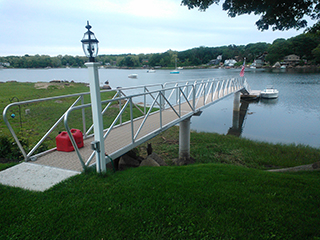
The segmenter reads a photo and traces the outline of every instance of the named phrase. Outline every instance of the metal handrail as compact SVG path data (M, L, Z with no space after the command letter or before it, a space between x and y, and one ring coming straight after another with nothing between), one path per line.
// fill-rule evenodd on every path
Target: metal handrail
M32 158L32 154L36 151L48 136L62 121L66 113L69 109L73 107L81 100L81 104L84 104L84 95L90 95L90 92L85 92L83 93L73 94L58 96L31 100L16 102L10 104L5 107L3 111L3 118L5 123L18 146L26 162L27 161ZM46 101L54 100L66 98L70 98L73 97L78 97L76 101L71 104L71 105L61 116L50 128L36 144L27 154L16 134L8 120L7 116L8 112L11 107ZM147 87L154 87L163 88L163 84L148 84L150 85L132 87L122 88L117 89L116 93L113 97L113 99L117 97L121 92L123 95L126 90L139 89ZM84 110L82 112L82 122L83 128L84 138L90 137L89 132L94 128L92 124L86 131L86 124ZM116 90L102 90L101 93L108 92L113 92ZM43 153L45 153L55 150L57 148L53 148ZM103 111L103 113L108 110L109 104ZM42 154L38 154L34 156L38 156Z
M117 89L115 95L110 99L100 102L107 105L102 112L103 115L107 114L110 107L115 102L119 103L119 111L112 123L106 130L104 138L118 125L115 123L124 124L133 124L133 108L137 108L142 115L138 118L144 118L136 133L133 132L133 126L131 127L132 131L132 142L135 142L147 118L156 112L160 112L159 119L161 128L163 127L162 122L162 113L167 109L172 109L175 113L178 119L182 119L181 108L181 104L187 102L191 110L189 116L216 100L221 99L232 92L237 91L245 87L249 87L245 79L212 79L189 81L170 82L162 84L153 84L128 88L121 88ZM21 102L15 102L7 105L3 112L3 119L9 129L24 157L26 161L37 155L32 155L45 139L64 118L65 127L68 133L71 133L68 124L68 117L71 112L77 110L82 110L82 118L84 137L90 137L89 133L93 128L92 124L87 130L85 124L84 109L92 106L90 104L84 104L84 96L91 94L88 92L85 93L73 94L25 101ZM17 136L11 126L7 117L9 109L14 106L69 97L79 97L72 104L44 135L38 143L27 154ZM72 142L83 167L88 166L94 155L94 151L90 156L88 160L84 162L75 143ZM126 108L130 108L130 120L122 123L122 117L123 113ZM143 110L141 110L140 106L133 100L137 98L143 98ZM139 93L131 94L127 94L127 91L136 90ZM197 107L202 96L203 100L198 108ZM116 90L104 90L100 93L112 91ZM125 105L120 103L125 99ZM155 108L159 109L155 112L152 112ZM149 110L145 110L148 104ZM81 105L76 105L81 101ZM152 88L158 88L153 91ZM56 150L54 148L48 151ZM176 111L175 107L178 107Z
M122 100L126 100L126 103L121 108L117 116L115 116L111 125L105 130L104 139L106 139L114 128L120 125L116 125L121 116L126 109L130 107L130 119L126 122L120 124L131 124L131 142L132 146L138 141L138 137L148 118L153 114L159 113L160 131L164 126L162 122L162 111L170 109L176 114L178 121L182 120L181 109L181 104L187 102L191 110L188 116L193 114L201 108L209 105L210 103L223 98L235 92L240 90L243 83L243 81L236 79L230 79L216 82L213 78L213 80L209 80L192 83L188 83L180 86L176 84L172 87L165 88L153 91L148 91L141 93L116 98L102 101L102 104L108 104L114 102L118 102ZM133 103L133 99L142 96L145 100L147 96L152 96L153 100L147 112L139 118L144 118L135 132L133 128L133 123L132 110L134 105ZM68 126L68 118L71 112L77 110L91 106L88 104L86 105L77 106L68 110L64 118L64 122L69 135L72 136L70 129ZM90 156L86 163L82 160L79 150L74 142L72 142L82 164L86 167L90 164L94 155L94 151ZM202 107L197 108L198 100L202 97L205 99ZM176 91L179 99L172 99ZM157 111L153 112L151 111L157 106ZM178 112L174 107L179 107ZM214 96L219 96L216 100ZM211 102L209 100L210 97Z
M45 134L37 144L32 149L29 153L26 153L21 143L8 120L7 115L8 112L11 107L18 105L24 105L38 102L42 102L46 101L59 99L63 98L78 97L76 101L69 107L69 109L71 108L81 100L82 102L83 96L91 94L88 92L84 93L76 94L72 94L66 95L53 97L30 100L12 103L6 106L3 111L3 118L5 123L17 144L24 157L25 160L27 161L36 150L43 142L45 139L62 120L64 116L65 113L60 117L58 121L52 125L52 126Z

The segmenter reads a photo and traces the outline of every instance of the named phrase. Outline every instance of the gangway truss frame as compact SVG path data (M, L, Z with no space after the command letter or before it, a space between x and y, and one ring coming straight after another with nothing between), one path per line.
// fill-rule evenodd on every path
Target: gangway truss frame
M100 92L116 91L115 95L110 99L101 101L101 105L106 105L102 111L102 116L107 115L117 107L119 112L113 119L112 123L104 129L105 150L108 155L106 162L119 157L133 148L152 138L167 129L192 116L218 101L236 92L242 91L249 88L245 78L231 78L227 79L213 79L171 82L141 86L124 88L119 88L115 90L104 90ZM69 120L74 111L81 111L84 140L88 142L93 139L94 125L86 128L85 109L91 107L91 103L84 104L84 96L91 93L81 93L12 103L3 110L3 118L22 153L26 161L31 160L35 160L53 152L56 148L51 149L41 153L35 154L34 153L57 125L63 121L67 131L75 150L73 153L67 153L71 157L75 157L79 159L83 170L93 165L92 161L96 151L85 149L79 149L72 136ZM66 98L69 97L79 97L52 126L44 135L38 143L27 153L26 152L12 128L7 118L8 110L14 106L56 99ZM130 118L123 120L125 111L129 111ZM141 116L135 117L132 109L137 109ZM80 101L82 105L77 105Z

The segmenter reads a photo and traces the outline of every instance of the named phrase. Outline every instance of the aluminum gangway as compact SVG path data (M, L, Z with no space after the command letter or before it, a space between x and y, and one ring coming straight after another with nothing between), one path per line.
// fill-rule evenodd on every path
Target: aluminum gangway
M242 92L249 88L245 78L230 78L228 79L213 79L173 82L126 88L118 88L112 99L101 101L101 104L105 106L102 112L102 116L113 116L111 123L105 124L104 135L105 150L107 155L106 160L108 162L119 157L130 150L147 141L154 137L160 133L188 118L199 113L205 108L232 94ZM3 117L5 122L18 145L26 161L32 161L37 164L56 167L70 170L81 171L95 164L95 152L91 147L91 143L94 139L93 125L86 129L84 109L91 108L91 103L83 104L83 98L90 93L84 93L12 103L7 106L3 112ZM56 99L78 95L77 99L40 140L27 154L23 148L18 138L12 128L7 117L9 108L13 106L48 100ZM79 149L74 141L72 141L75 151L71 152L64 152L58 151L54 148L38 154L34 154L35 151L59 123L63 121L69 136L72 136L69 124L70 120L76 111L82 111L82 116L84 139L84 147ZM117 114L114 113L117 108ZM127 111L127 117L124 116ZM77 105L80 101L81 105Z

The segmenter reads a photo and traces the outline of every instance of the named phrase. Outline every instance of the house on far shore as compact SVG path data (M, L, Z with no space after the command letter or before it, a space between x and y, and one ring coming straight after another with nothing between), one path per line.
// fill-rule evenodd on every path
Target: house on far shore
M284 60L284 64L289 65L294 65L299 63L300 61L300 57L294 54L290 54L292 55L285 56Z
M236 62L237 64L237 61L233 59L228 59L224 61L224 66L231 67L233 67Z
M218 55L216 59L211 60L207 65L219 65L222 59L222 55Z
M0 66L6 67L10 67L10 63L6 62L0 62Z
M265 57L266 57L268 53L266 52L262 54L255 59L252 65L254 67L255 67L259 68L264 66L265 64Z

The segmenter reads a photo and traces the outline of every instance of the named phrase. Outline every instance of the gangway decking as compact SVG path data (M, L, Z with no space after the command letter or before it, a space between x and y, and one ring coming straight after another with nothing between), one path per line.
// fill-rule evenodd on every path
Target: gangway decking
M125 90L131 90L135 88L117 89L117 93L114 98L101 102L107 105L101 114L107 114L109 106L113 103L119 103L119 114L115 117L113 122L108 128L104 130L105 150L108 155L107 162L120 156L127 152L131 149L147 141L157 135L161 132L171 127L201 111L205 108L230 95L248 88L247 81L243 78L232 78L228 79L213 79L189 82L182 82L161 84L157 90L150 91L147 86L140 87L144 90L138 93L124 94ZM95 164L94 158L95 154L91 147L91 143L94 139L93 135L86 134L92 129L92 125L85 134L83 148L78 149L74 142L75 151L71 152L62 152L52 149L44 153L33 155L34 149L27 154L21 145L11 126L7 119L7 115L8 109L12 106L25 103L23 102L9 104L3 111L3 117L9 129L14 137L24 156L26 161L32 161L37 164L71 170L80 171ZM65 127L71 137L70 128L68 124L73 111L80 111L86 108L90 108L92 104L83 104L76 106L73 104L63 115L59 121L64 120ZM130 119L125 122L121 120L124 110L130 110ZM132 112L137 106L143 114L139 118L134 118Z

